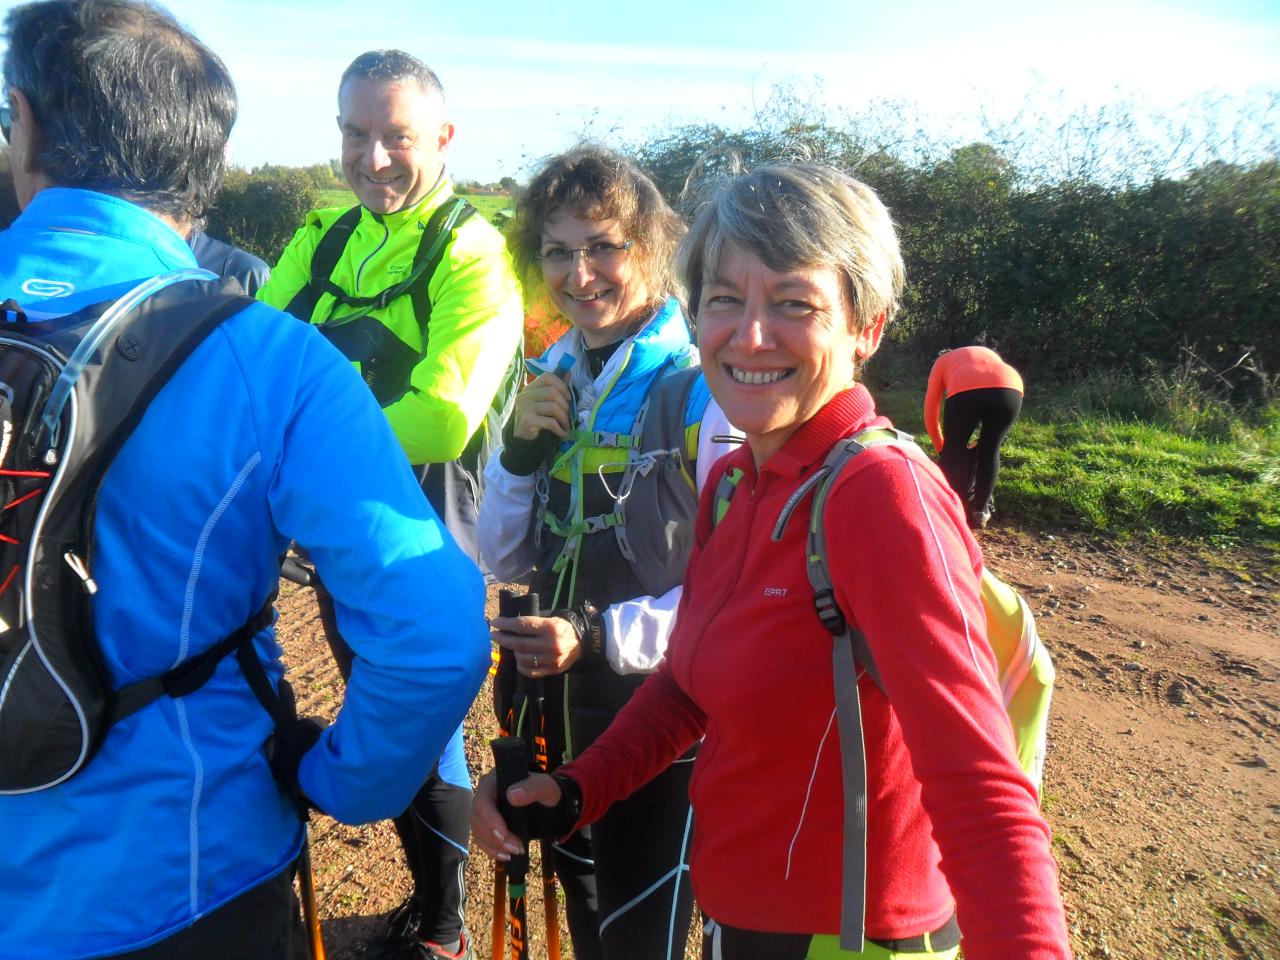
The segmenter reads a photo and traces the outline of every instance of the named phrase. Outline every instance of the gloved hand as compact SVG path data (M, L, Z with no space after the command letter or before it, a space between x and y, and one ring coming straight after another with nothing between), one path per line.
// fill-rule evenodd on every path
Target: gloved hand
M552 807L546 807L539 803L531 804L527 809L531 836L538 839L558 840L571 832L581 817L582 813L582 790L576 780L562 774L554 773L550 776L560 788L561 793L560 800Z
M328 721L319 717L302 717L294 720L278 728L268 743L267 754L270 767L277 784L296 805L302 818L306 820L313 805L298 786L298 770L302 758L315 744L328 725Z
M527 476L533 474L543 463L552 457L560 439L549 430L542 430L533 441L515 435L513 417L504 425L502 433L503 445L500 457L503 468L515 476Z

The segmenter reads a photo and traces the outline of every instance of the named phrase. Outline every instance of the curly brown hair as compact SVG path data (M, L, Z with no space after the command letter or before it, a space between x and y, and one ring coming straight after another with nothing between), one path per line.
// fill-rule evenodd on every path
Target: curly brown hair
M524 287L527 302L536 301L545 288L538 256L541 250L543 229L548 219L561 210L584 219L618 221L627 237L635 242L632 251L650 302L657 303L680 292L674 270L674 253L686 228L650 178L627 158L599 144L583 143L544 162L518 201L506 238L512 259Z

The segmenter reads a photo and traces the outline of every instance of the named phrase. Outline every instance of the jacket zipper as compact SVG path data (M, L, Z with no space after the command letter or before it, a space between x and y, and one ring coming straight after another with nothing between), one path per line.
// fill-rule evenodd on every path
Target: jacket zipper
M384 229L384 236L375 249L366 256L357 271L355 281L355 292L359 293L363 271L369 263L385 246L389 239L389 229L384 221L380 219L377 215L372 215L374 220Z

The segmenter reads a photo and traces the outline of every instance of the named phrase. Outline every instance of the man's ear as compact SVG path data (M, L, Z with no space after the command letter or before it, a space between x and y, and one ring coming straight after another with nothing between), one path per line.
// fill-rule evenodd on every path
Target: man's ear
M43 144L44 134L36 120L29 101L23 92L16 88L10 88L8 93L12 107L12 127L10 137L10 161L16 197L20 209L25 209L37 192L52 185L38 160Z
M451 122L445 121L441 126L439 135L438 148L441 153L445 153L454 136L455 128Z

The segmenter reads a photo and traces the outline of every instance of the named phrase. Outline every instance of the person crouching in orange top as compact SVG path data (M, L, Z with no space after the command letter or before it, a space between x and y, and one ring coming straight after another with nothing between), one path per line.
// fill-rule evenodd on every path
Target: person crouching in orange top
M969 346L941 353L931 371L927 388L924 413L925 425L935 449L939 454L939 464L949 484L965 504L970 528L985 528L993 510L992 496L999 467L999 449L1007 433L1019 415L1024 391L1023 381L1019 373L992 350L982 346ZM979 432L975 446L970 441L975 429Z

